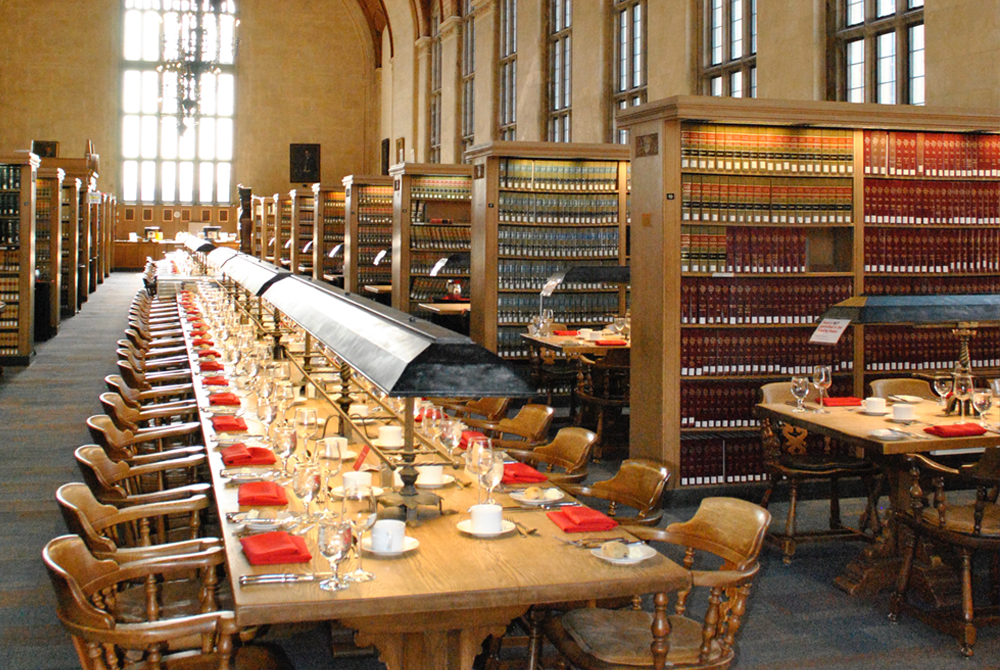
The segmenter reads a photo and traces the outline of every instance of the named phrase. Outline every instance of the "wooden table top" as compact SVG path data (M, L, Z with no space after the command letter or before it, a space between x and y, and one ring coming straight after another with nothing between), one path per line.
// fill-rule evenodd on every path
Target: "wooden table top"
M378 295L391 293L392 289L392 284L384 284L382 285L364 285L364 291Z
M455 315L468 313L471 309L471 304L468 302L443 302L441 303L418 303L418 306L423 309L437 314L450 315Z
M984 435L975 437L941 438L924 432L924 428L934 425L944 425L971 421L960 419L956 416L943 416L941 407L934 401L927 400L914 404L916 422L908 426L892 422L891 406L887 408L890 413L884 416L870 416L863 413L860 408L829 407L829 414L810 411L795 414L793 406L781 403L757 404L758 412L775 419L850 443L860 446L879 455L889 455L998 446L1000 438L996 432L988 432ZM872 430L898 429L915 437L896 440L871 435ZM998 410L994 409L986 416L992 424L996 419ZM806 407L817 408L817 404L806 402ZM924 436L929 439L921 439L915 436Z
M631 339L608 335L608 339L624 339L629 344L612 346L602 346L591 340L584 340L575 336L541 335L532 335L526 332L521 334L522 338L539 346L569 354L581 354L605 352L616 349L630 349Z

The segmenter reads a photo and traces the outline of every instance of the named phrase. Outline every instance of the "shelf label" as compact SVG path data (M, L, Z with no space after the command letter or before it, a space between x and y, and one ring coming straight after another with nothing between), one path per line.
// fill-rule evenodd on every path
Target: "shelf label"
M88 204L94 205L101 204L101 193L97 192L88 192Z
M824 344L835 345L838 341L850 323L850 319L823 319L810 338L809 344Z

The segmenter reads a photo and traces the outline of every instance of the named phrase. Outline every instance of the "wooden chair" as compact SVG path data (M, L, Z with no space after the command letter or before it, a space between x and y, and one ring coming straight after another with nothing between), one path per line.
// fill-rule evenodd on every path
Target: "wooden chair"
M191 384L191 370L168 371L151 373L145 373L134 367L128 360L119 360L115 363L121 376L129 386L143 391L147 391L157 387L169 386L171 391L178 393L188 390L193 396L193 388Z
M600 459L603 455L610 429L623 422L623 410L630 405L630 352L626 350L611 350L604 358L592 358L581 355L579 361L581 372L575 394L579 407L576 423L581 426L593 427L598 439L594 449L594 457ZM624 432L627 445L627 428Z
M510 448L505 449L507 454L520 461L530 465L547 474L549 483L559 486L569 483L583 482L588 474L588 464L592 450L597 438L593 432L579 427L567 427L559 430L551 443L537 447L533 450L525 450ZM562 473L554 469L560 467Z
M447 399L433 399L434 404L441 407L445 410L451 412L454 417L460 419L480 417L485 421L497 422L505 418L508 411L511 399L507 397L491 397L474 400L469 400L465 402L458 402Z
M109 391L120 396L125 404L132 409L140 410L144 409L152 410L170 407L175 408L197 408L196 400L192 398L176 399L180 396L185 396L184 389L191 390L191 385L182 385L176 394L168 387L160 387L146 391L141 391L128 385L120 375L107 375L105 379L105 384ZM164 403L155 401L167 399Z
M946 467L921 454L907 455L910 467L909 509L896 510L896 518L914 532L908 541L895 592L890 601L890 620L896 623L902 610L941 631L958 638L962 656L973 657L978 627L988 624L995 625L1000 621L998 602L1000 591L1000 508L996 503L1000 486L1000 448L993 447L984 452L979 462L958 468ZM910 606L906 597L917 549L925 537L956 551L961 575L962 597L961 611L956 619L955 611L928 610ZM979 551L987 551L991 560L991 607L974 609L972 567L974 554ZM973 503L948 505L947 488L976 489L976 497ZM933 495L928 492L925 486L933 488Z
M177 335L169 337L156 338L142 334L138 328L130 327L124 330L127 339L133 343L137 348L145 350L155 350L159 348L180 346L185 345L185 338L181 335Z
M573 496L585 496L599 499L609 502L609 516L615 517L620 524L629 526L630 533L633 526L656 526L662 518L662 501L671 472L666 467L654 461L646 459L628 459L623 461L618 471L611 479L597 482L588 486L577 484L567 484L561 487ZM635 514L627 517L619 517L618 512L621 505L635 510Z
M464 423L470 428L484 431L493 436L493 443L495 447L504 448L527 448L531 449L544 443L554 414L553 408L543 405L529 404L522 407L513 419L505 418L496 422L473 419L462 419ZM513 435L515 439L504 438L503 435Z
M198 481L199 470L206 464L205 453L198 451L180 450L180 456L175 452L138 457L134 463L112 461L100 446L94 445L83 445L75 450L74 455L84 480L98 501L118 507L124 507L189 498L196 495L208 495L212 485Z
M224 562L224 551L219 547L192 554L152 559L120 565L111 560L97 560L88 551L82 539L72 534L50 540L43 551L43 558L56 593L58 617L72 638L83 670L101 670L174 668L188 670L226 669L234 667L238 670L274 670L291 668L286 658L269 647L253 645L236 650L234 644L240 630L231 611L219 611L213 599L217 567ZM190 574L193 570L202 575L204 587L197 614L165 618L159 606L164 585ZM121 593L137 582L142 583L140 590L149 590L138 612Z
M927 381L921 379L905 378L890 378L876 380L871 382L872 395L876 397L885 398L895 395L906 395L915 396L931 400L937 399Z
M116 350L119 361L126 361L138 372L145 375L169 372L178 373L182 371L190 372L191 364L187 355L162 358L152 358L146 359L132 348L120 348Z
M159 364L167 362L174 362L181 361L189 363L187 346L180 345L153 349L148 347L143 348L128 339L121 339L117 341L118 346L116 353L120 359L127 359L128 353L138 361Z
M835 454L830 439L824 439L817 445L807 445L808 432L803 429L785 424L773 426L766 420L762 426L765 470L768 476L768 485L761 503L764 508L768 507L775 489L786 481L789 486L789 508L784 533L771 533L767 538L782 549L784 564L790 564L798 543L836 539L847 540L871 540L881 533L881 523L877 510L881 470L867 459ZM830 508L829 529L804 532L797 532L796 519L799 488L804 481L828 480L830 487ZM867 492L867 506L858 529L843 526L840 514L839 481L848 477L860 477ZM762 403L779 403L793 401L790 382L775 382L761 386L760 395Z
M550 619L544 626L545 636L565 659L575 667L587 670L633 670L637 668L729 668L735 656L735 642L744 621L751 584L759 569L758 557L770 520L770 513L755 504L732 498L705 498L693 518L687 522L670 524L665 530L647 528L629 529L641 539L685 547L684 565L690 572L691 586L677 594L674 613L668 615L669 593L655 594L653 613L629 609L580 608ZM688 603L694 587L708 589L708 606L703 621L688 617ZM721 559L722 565L716 570L694 569L699 552Z
M576 417L576 397L573 390L577 384L578 368L575 361L562 357L557 356L555 351L532 344L529 355L532 374L532 381L536 388L544 393L545 404L552 406L554 395L558 393L560 389L568 389L570 401L569 414L571 418ZM550 326L551 331L568 329L565 324L554 323Z
M191 422L133 430L120 430L109 415L94 415L87 418L87 425L93 440L104 449L112 460L134 461L137 456L150 453L160 453L182 447L196 447L203 451L203 446L198 443L202 438L200 422Z
M127 430L137 434L143 429L176 425L190 419L198 419L198 409L196 405L185 405L154 408L135 409L129 406L120 394L107 392L99 397L102 406L117 428L123 431Z

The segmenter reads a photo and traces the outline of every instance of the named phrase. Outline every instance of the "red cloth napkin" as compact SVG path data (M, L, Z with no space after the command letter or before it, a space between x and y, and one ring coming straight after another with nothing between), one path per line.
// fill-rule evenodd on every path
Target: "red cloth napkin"
M547 481L547 476L528 465L521 463L510 463L504 465L504 475L501 483L508 484L535 483L539 483Z
M288 563L302 563L312 561L312 556L306 547L304 538L291 535L283 531L277 531L254 535L239 539L244 553L251 565L268 565Z
M194 337L199 337L207 335L208 332L207 329L201 328L203 329L192 330L191 332L191 336Z
M209 396L209 404L219 406L240 406L241 402L238 396L233 393L217 393Z
M619 339L603 339L595 341L598 346L625 346L629 343L627 341Z
M284 488L273 482L267 481L245 483L240 486L238 492L238 501L240 506L283 506L289 504Z
M213 377L207 377L202 380L203 385L208 386L224 386L228 385L228 381L225 377L219 376Z
M242 432L247 430L247 425L243 418L230 416L213 416L211 419L215 432Z
M557 336L575 336L579 335L577 330L556 330L552 333Z
M201 319L200 315L194 314L196 315L191 315L186 318L190 322L200 321Z
M276 463L276 457L270 450L260 447L246 447L244 443L239 443L223 449L222 448L221 453L224 464L228 466L243 466L270 465Z
M204 329L208 327L207 326L206 324L200 321L196 321L198 322L192 323L192 328L198 330Z
M862 406L862 399L855 397L828 397L823 400L824 406L833 407L843 407Z
M604 531L613 529L619 525L615 520L599 511L584 507L568 506L556 511L547 512L547 516L566 533Z
M481 432L472 430L464 430L462 434L459 447L463 449L467 449L470 442L478 438L483 438L487 437Z
M943 425L927 427L924 431L933 435L944 438L958 437L977 436L983 435L987 432L985 428L977 424L971 423L961 423L959 424Z
M199 357L205 358L203 357L213 356L217 358L222 356L217 351L210 349L205 349L198 353Z
M201 372L218 371L224 371L224 366L216 361L204 361L199 363Z
M204 338L198 338L193 340L192 344L195 346L214 346L214 341Z

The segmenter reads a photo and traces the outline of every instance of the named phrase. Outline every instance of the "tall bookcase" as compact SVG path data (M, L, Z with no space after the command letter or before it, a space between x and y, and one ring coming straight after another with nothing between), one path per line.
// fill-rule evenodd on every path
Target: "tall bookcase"
M293 199L291 193L286 195L276 194L276 221L274 243L274 264L287 269L291 269L292 211Z
M500 141L471 148L465 155L473 162L471 262L471 336L476 342L508 359L527 359L528 352L520 336L539 307L539 293L547 277L560 270L579 265L625 265L627 256L628 148L620 145L517 142ZM572 326L600 326L625 309L625 288L614 285L562 286L544 305L554 311L556 321Z
M419 302L430 302L445 296L448 281L457 281L462 285L464 297L469 295L470 264L459 260L445 264L432 276L436 263L454 254L469 254L471 247L471 194L472 166L463 164L452 165L404 163L389 168L393 179L392 306L404 312L416 313Z
M264 260L276 265L278 264L275 255L275 250L277 242L278 228L278 208L279 194L274 194L273 196L265 197L265 233L263 239L265 240L263 261Z
M35 336L37 340L47 340L57 333L60 320L61 268L63 183L66 173L60 168L40 167L37 172L36 189L36 240L35 244L36 262L36 321Z
M392 258L393 182L390 176L365 176L349 175L342 180L345 189L344 278L344 290L360 293L369 285L387 285L392 283ZM377 258L380 264L373 264Z
M265 212L264 198L260 196L251 195L250 203L251 225L251 237L250 252L252 256L260 259L264 259L264 247L266 243L264 221L264 210Z
M818 314L851 294L928 291L929 277L920 273L865 271L879 258L909 258L906 243L886 232L915 229L934 243L942 254L964 254L958 243L948 252L948 242L975 229L988 234L990 223L954 224L949 227L871 221L873 204L889 197L888 216L899 216L905 199L897 193L894 199L877 190L893 179L909 179L916 189L920 151L905 161L915 175L889 174L889 158L870 160L872 137L945 132L956 138L975 131L1000 131L998 115L895 106L675 97L621 112L617 122L630 131L632 157L633 261L632 357L645 363L632 369L631 454L661 460L678 473L674 487L750 482L762 479L762 457L753 410L760 385L810 371L815 363L833 364L835 373L833 394L865 395L871 376L864 373L873 356L903 370L902 358L919 356L919 339L912 329L892 334L893 329L852 327L835 348L808 345ZM959 281L954 293L995 289L987 280L979 288ZM966 177L951 180L975 184L998 181L998 176ZM987 244L971 262L988 264ZM946 197L948 207L960 207L963 197ZM886 175L871 171L877 164L886 166ZM877 343L889 339L896 349Z
M313 276L313 258L312 249L314 237L315 210L313 189L297 189L290 192L291 204L291 227L290 268L293 273Z
M0 317L0 365L27 365L33 352L34 331L36 191L36 179L40 161L36 155L27 152L9 156L0 156L0 301L6 303L6 309Z
M60 228L61 243L60 276L60 310L63 317L73 316L78 311L78 274L77 269L79 254L79 226L80 222L82 181L80 177L68 176L63 180L62 187L61 223Z
M343 285L345 213L345 192L343 186L333 187L318 183L313 185L313 194L316 223L314 227L313 248L313 279Z

